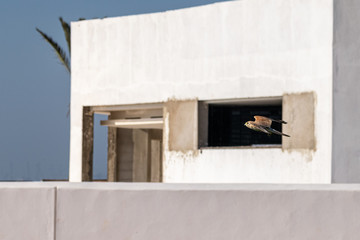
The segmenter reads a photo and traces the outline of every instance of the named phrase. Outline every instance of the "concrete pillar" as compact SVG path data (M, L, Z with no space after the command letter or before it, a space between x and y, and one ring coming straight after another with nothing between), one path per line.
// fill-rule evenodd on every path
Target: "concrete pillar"
M117 156L116 152L117 136L117 128L112 127L108 127L108 153L107 157L108 165L107 169L108 181L111 182L116 182L117 180Z
M134 144L133 153L133 182L147 182L148 180L148 133L146 130L138 129L134 129L133 132L133 140Z
M122 182L132 182L133 180L133 150L134 146L133 139L133 130L131 129L127 129L117 128L117 134L116 132L117 137L116 144L116 151L117 173L117 181Z
M158 140L154 139L150 141L151 155L150 159L151 163L150 181L153 182L161 182L161 153L162 155L161 146L161 140Z
M83 137L82 146L82 181L92 181L93 173L93 150L94 128L94 113L92 112L90 107L84 107L83 110L83 118L82 139Z

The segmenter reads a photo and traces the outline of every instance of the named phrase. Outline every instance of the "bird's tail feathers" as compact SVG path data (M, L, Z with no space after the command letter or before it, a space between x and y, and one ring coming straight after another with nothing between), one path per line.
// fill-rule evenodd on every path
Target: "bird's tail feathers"
M287 124L287 122L282 120L276 120L272 119L273 122L279 122L277 123Z
M283 133L271 128L266 128L267 131L278 135L282 135L287 137L291 137L288 135Z
M281 133L283 136L290 137L289 135L282 133Z

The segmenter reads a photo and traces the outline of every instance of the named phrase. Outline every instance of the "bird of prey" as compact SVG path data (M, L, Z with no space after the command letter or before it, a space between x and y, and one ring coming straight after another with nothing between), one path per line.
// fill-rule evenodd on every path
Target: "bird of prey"
M288 123L282 120L276 120L262 116L254 116L255 120L256 121L247 121L244 125L250 129L268 134L269 135L273 134L282 135L287 137L291 137L288 135L271 128L272 121L284 124L286 124Z

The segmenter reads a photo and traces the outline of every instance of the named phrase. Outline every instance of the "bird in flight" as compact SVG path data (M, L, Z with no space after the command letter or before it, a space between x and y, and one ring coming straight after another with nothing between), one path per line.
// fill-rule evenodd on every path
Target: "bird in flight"
M288 135L271 128L272 121L284 124L286 124L288 123L282 120L276 120L262 116L254 116L255 120L256 121L247 121L244 125L250 129L268 134L269 135L273 134L282 135L287 137L291 137Z

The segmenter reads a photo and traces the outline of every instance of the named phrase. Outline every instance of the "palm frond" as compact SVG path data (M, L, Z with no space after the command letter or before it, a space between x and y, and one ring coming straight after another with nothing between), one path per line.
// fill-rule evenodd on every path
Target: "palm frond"
M61 23L64 33L66 41L68 46L69 54L71 57L71 29L69 23L65 22L62 18L61 16L59 19Z
M38 31L43 38L50 44L55 51L55 52L61 63L65 66L69 73L71 73L70 67L70 63L66 55L66 52L50 37L37 28L36 27L36 31Z

